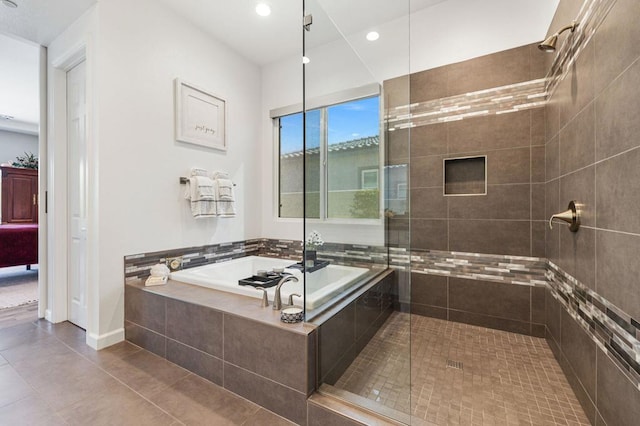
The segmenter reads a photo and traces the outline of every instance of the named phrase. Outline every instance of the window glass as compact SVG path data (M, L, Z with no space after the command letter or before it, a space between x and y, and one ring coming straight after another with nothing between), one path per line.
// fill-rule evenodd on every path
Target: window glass
M332 218L379 218L380 200L378 179L379 157L379 96L334 105L327 108L328 145L327 164L327 184L328 188L327 207L327 217Z
M303 171L303 155L302 157L303 143L302 131L303 123L303 117L302 113L279 117L280 162L279 167L279 217L286 218L299 218L303 216L303 210L302 205L304 198L304 191L302 175Z
M279 218L303 218L304 193L306 189L306 217L311 218L379 218L380 213L379 148L379 97L376 96L309 111L306 116L306 129L307 143L306 152L303 152L303 113L298 113L279 117ZM306 163L306 173L303 180L304 167L303 158Z

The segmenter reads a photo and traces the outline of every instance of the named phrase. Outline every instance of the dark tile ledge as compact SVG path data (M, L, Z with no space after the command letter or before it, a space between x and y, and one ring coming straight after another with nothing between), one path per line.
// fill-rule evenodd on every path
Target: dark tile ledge
M169 279L166 285L146 287L143 280L128 281L126 285L137 288L149 293L217 310L227 314L237 316L280 328L297 334L308 335L316 329L315 325L308 323L288 324L280 321L280 311L273 310L271 306L264 308L259 306L260 299L225 292L183 283Z

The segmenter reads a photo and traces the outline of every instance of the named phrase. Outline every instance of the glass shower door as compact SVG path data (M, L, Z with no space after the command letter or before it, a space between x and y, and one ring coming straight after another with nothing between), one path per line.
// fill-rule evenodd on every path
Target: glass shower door
M410 291L408 197L409 132L388 132L385 118L391 108L408 105L409 75L409 0L384 0L305 0L304 9L307 25L304 34L305 183L305 304L307 320L319 326L319 390L403 422L410 423Z

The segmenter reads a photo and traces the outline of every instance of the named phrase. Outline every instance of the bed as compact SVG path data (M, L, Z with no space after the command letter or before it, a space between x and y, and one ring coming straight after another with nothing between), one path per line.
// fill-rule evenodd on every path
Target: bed
M29 269L30 265L38 263L38 224L5 224L0 226L0 267L4 267L24 265Z

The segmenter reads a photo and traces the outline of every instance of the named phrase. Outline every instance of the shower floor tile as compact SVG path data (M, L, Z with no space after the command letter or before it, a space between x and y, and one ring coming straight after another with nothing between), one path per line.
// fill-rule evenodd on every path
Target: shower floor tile
M334 386L433 424L440 425L590 425L589 421L547 344L544 339L403 313L395 311Z

